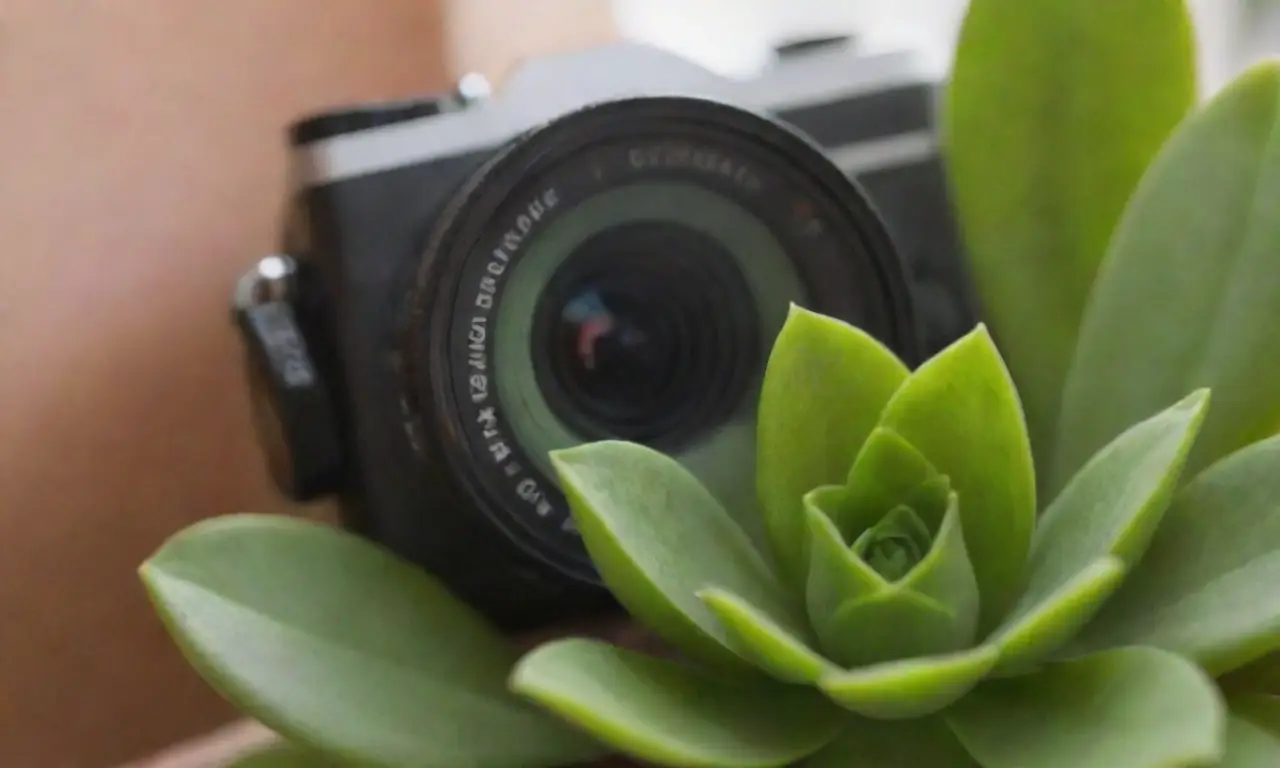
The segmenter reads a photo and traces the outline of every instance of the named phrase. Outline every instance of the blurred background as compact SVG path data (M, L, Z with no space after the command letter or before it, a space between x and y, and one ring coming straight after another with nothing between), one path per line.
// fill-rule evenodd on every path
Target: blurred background
M236 344L225 316L230 286L243 269L273 245L286 182L282 128L301 113L345 102L400 97L444 88L465 72L480 71L496 81L519 59L626 37L665 47L730 76L748 77L768 65L779 42L816 35L849 34L868 50L910 47L944 75L965 0L392 0L1 0L0 10L0 321L0 766L7 768L114 768L118 766L217 766L245 734L230 711L186 668L147 606L133 570L164 538L200 518L245 509L328 516L326 508L290 509L270 489L251 433ZM1200 44L1202 89L1209 94L1248 64L1280 50L1280 3L1257 0L1191 0Z

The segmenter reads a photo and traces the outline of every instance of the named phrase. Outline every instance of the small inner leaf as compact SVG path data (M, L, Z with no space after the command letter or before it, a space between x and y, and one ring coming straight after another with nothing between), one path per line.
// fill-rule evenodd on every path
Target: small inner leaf
M862 532L880 519L885 512L906 501L909 494L937 476L937 471L919 451L894 431L881 426L872 431L859 452L848 474L845 494L837 511L829 510L831 518L848 541L855 540ZM945 492L942 498L945 507Z
M921 717L941 711L963 697L992 669L998 658L998 651L989 645L952 654L894 661L830 675L820 680L819 685L834 701L862 716L879 719L900 719Z
M863 331L838 320L793 306L769 356L759 402L757 433L757 485L766 529L780 568L791 585L804 585L808 572L806 549L808 539L801 498L815 487L843 482L863 443L876 424L884 405L907 377L908 369L890 350Z
M946 475L963 502L960 512L965 541L981 593L982 627L994 627L1021 594L1036 512L1035 476L1025 424L1016 390L985 326L980 326L920 366L896 392L885 410L880 424L896 432L918 450L939 473Z
M1218 765L1225 711L1212 680L1191 662L1173 654L1149 648L1124 648L1049 666L1033 674L984 682L951 709L946 716L957 736L979 763L990 768L1061 768L1067 766L1154 768Z
M921 560L931 548L931 534L914 510L906 506L898 506L892 510L874 526L868 529L853 543L852 551L888 582L895 582L906 576Z
M638 444L605 440L551 453L551 458L581 535L595 566L618 601L659 636L706 663L737 668L745 667L719 621L696 596L696 591L713 584L742 596L777 624L803 636L802 611L790 599L760 552L714 497L678 461Z
M809 577L806 586L806 604L810 622L820 639L837 631L833 624L841 606L887 589L889 585L882 577L849 549L832 521L816 504L820 502L823 488L806 495L805 509L810 535Z
M977 633L981 599L976 578L968 553L963 534L958 495L953 492L947 494L946 511L931 548L912 572L900 583L901 587L930 598L946 609L952 617L952 624L944 638L939 638L932 652L943 652L966 647L972 643Z
M811 688L773 682L733 683L669 661L654 659L592 640L566 639L545 644L522 658L511 678L512 689L532 699L599 740L631 756L656 765L696 768L772 768L789 765L818 749L836 735L843 719L842 713ZM490 736L502 740L506 735L496 732Z

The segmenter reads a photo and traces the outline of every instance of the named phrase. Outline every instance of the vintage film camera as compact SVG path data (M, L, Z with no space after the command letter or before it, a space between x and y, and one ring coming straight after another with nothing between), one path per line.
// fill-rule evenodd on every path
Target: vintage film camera
M793 303L857 324L913 363L970 329L976 320L948 198L935 128L938 85L904 53L865 55L837 41L789 48L776 66L754 81L727 80L664 51L629 43L529 61L493 97L448 96L332 110L297 122L291 133L296 191L281 253L264 258L238 284L233 311L245 343L261 433L278 484L296 500L338 494L344 525L422 566L502 627L515 631L611 608L548 467L547 452L591 439L642 441L679 459L734 512L754 513L754 425L757 394L770 345Z

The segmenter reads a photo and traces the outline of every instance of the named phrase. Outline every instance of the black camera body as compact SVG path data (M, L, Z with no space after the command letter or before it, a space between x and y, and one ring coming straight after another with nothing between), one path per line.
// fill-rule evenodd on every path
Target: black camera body
M947 194L933 117L939 87L904 54L865 55L835 43L791 52L759 80L728 80L665 52L630 43L529 61L491 99L469 100L463 94L325 112L292 127L295 192L281 254L264 258L237 286L234 315L243 335L264 440L278 485L296 500L339 494L343 525L427 569L504 629L529 628L614 607L588 560L545 458L548 451L587 439L631 439L677 455L751 529L754 397L773 336L792 301L857 324L914 363L970 329L977 320Z

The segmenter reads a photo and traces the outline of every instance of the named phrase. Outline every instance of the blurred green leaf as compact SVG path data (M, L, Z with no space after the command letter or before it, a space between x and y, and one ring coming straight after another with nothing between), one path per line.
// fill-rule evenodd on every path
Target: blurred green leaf
M842 322L793 306L772 350L766 369L759 405L757 483L765 525L779 565L790 586L803 586L808 570L805 548L808 536L801 498L815 487L843 483L861 446L875 425L886 402L908 375L907 368L892 352L864 332Z
M1225 741L1225 755L1215 768L1274 768L1280 764L1280 698L1271 696L1241 696L1228 699L1229 712Z
M359 538L332 528L285 517L237 515L204 520L173 537L139 569L159 614L189 661L211 686L242 711L296 744L349 763L390 767L423 768L562 766L602 755L601 746L509 694L505 682L518 654L484 621L416 567Z
M941 711L963 697L992 669L998 658L998 650L990 646L981 646L952 654L901 659L829 675L819 681L820 688L833 700L852 711L869 718L892 720L924 717Z
M1041 475L1051 454L1062 388L1076 344L1077 332L1097 269L1129 197L1157 150L1195 103L1195 55L1191 21L1182 0L971 0L961 31L944 113L944 150L976 288L1022 399ZM1169 314L1144 305L1149 323L1161 323ZM1154 408L1123 420L1124 427L1154 412ZM1113 384L1110 374L1100 384Z
M758 680L748 683L733 683L672 662L651 658L592 640L569 639L550 642L534 650L520 661L511 679L511 687L623 753L660 765L684 768L771 768L790 764L821 747L837 734L844 715L812 688Z
M960 741L984 768L1062 768L1068 766L1119 768L1170 768L1174 766L1213 766L1221 755L1221 736L1224 726L1224 709L1211 679L1189 661L1168 652L1145 648L1126 648L1051 665L1032 675L986 681L951 709L946 715Z
M291 744L284 743L272 745L238 758L224 768L344 768L340 764Z
M1025 422L1010 377L985 327L980 326L920 366L896 392L884 410L882 424L916 448L939 473L948 477L952 488L959 494L964 538L980 591L983 628L993 627L1012 606L1022 590L1036 514L1035 480Z
M737 596L721 589L706 589L697 594L720 621L735 651L778 679L791 682L815 683L821 676L835 670L830 662L812 649L800 638L773 622L768 616Z
M695 593L707 587L719 587L740 596L790 633L807 638L801 606L793 604L763 556L740 527L698 480L675 460L650 448L627 442L601 441L552 452L551 460L589 554L612 593L631 614L664 639L706 663L740 669L748 668L719 621Z
M1071 648L1076 652L1132 644L1151 645L1191 657L1215 676L1251 662L1280 647L1280 525L1280 436L1254 444L1218 462L1193 479L1177 493L1143 560Z
M982 768L972 759L940 718L933 717L917 720L888 721L854 718L843 729L840 736L803 764L805 768Z
M1061 429L1054 459L1053 488L1061 487L1089 456L1132 424L1146 418L1194 389L1205 387L1213 392L1214 405L1186 464L1189 475L1245 445L1280 431L1280 269L1280 215L1280 63L1256 66L1220 93L1173 135L1136 191L1111 244L1081 328L1078 350L1064 389Z

